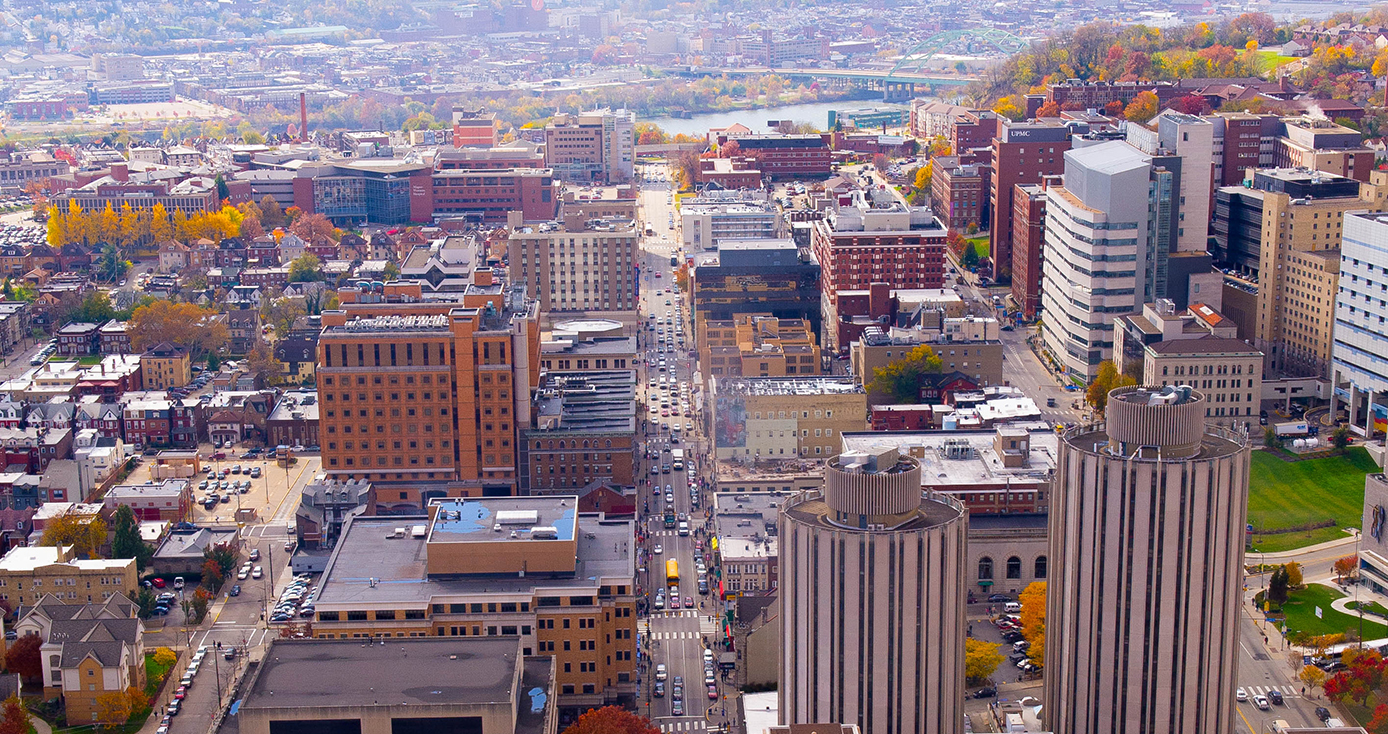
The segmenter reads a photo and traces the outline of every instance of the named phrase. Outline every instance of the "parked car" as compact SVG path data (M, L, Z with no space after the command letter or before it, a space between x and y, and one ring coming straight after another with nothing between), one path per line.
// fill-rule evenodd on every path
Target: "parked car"
M973 693L973 698L977 699L990 698L995 697L997 693L995 688L991 687L985 687L978 690Z
M229 591L229 596L234 597L239 596L241 592L241 588L239 584L233 585Z

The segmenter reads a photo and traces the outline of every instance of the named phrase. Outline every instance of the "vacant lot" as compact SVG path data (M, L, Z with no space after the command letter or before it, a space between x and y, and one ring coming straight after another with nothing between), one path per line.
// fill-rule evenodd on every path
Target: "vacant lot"
M1269 451L1254 451L1252 458L1248 522L1254 526L1253 549L1266 552L1277 552L1344 537L1343 527L1359 527L1362 510L1365 474L1379 470L1363 448L1353 448L1341 456L1287 463ZM1321 522L1334 519L1336 526L1292 533L1262 534L1262 531L1292 528Z

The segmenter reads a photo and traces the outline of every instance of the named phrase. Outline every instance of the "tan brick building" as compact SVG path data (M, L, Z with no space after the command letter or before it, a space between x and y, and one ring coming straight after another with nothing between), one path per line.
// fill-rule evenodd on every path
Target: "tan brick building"
M778 377L822 374L821 353L810 322L800 319L784 319L765 314L736 314L732 320L699 320L696 324L700 361L710 377Z
M713 378L713 437L717 458L751 457L755 460L776 460L835 456L839 451L841 433L847 431L860 431L866 428L866 392L850 377Z
M188 352L167 342L163 342L147 350L140 358L141 372L146 390L166 390L187 385L191 380L191 360Z
M523 655L554 655L559 706L586 707L621 701L631 705L636 694L636 613L634 528L630 521L603 520L601 516L576 513L577 495L538 497L498 497L434 500L427 516L355 517L349 520L324 573L316 606L314 637L332 639L451 636L472 637L520 636Z
M11 608L34 604L49 593L64 603L101 603L118 593L132 599L138 587L137 569L134 559L77 559L72 546L14 547L0 559L0 599L8 602Z

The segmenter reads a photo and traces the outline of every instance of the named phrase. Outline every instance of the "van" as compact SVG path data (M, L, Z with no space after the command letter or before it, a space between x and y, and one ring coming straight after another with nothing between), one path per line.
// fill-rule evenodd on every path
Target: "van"
M1330 718L1325 723L1327 728L1341 728L1345 726L1344 722L1337 718Z
M690 533L688 522L680 522L678 526L678 535L683 536L688 536Z
M1019 614L1022 608L1020 602L1008 602L1004 604L1004 612L1010 614Z
M1274 720L1271 725L1273 734L1282 734L1291 728L1290 724L1284 720Z

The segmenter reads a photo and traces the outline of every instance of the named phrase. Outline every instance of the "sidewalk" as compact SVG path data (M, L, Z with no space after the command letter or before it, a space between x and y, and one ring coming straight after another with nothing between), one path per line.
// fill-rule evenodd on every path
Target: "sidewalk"
M1245 563L1258 563L1260 558L1262 563L1267 564L1296 560L1300 556L1325 550L1329 550L1346 546L1353 546L1356 541L1356 535L1346 535L1345 537L1330 541L1286 551L1271 553L1245 553Z

